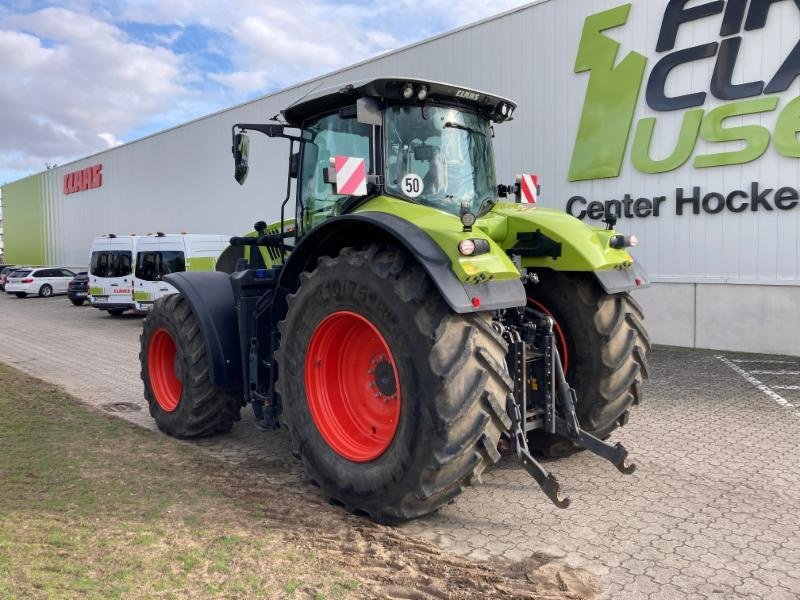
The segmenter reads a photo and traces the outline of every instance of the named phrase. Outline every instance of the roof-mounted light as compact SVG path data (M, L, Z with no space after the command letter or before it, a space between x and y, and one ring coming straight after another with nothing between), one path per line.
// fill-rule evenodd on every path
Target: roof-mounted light
M401 93L403 98L409 100L407 99L411 99L414 93L413 87L411 83L406 83L403 87Z
M428 94L428 87L424 85L421 85L417 93L417 98L419 101L423 101L427 98Z

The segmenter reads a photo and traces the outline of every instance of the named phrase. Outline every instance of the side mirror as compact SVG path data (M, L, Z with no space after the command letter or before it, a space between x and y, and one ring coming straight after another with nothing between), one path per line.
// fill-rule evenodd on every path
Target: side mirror
M383 122L382 115L382 109L380 103L375 98L367 97L362 97L357 100L356 105L356 113L357 121L364 124L381 126Z
M236 181L241 185L245 182L248 174L249 139L246 133L236 133L233 138L233 143L232 152L234 157L235 167L235 171L234 176Z

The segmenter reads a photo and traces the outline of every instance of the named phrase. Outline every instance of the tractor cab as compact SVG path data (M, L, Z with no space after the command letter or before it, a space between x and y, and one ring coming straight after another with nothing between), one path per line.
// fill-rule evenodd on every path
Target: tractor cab
M434 208L455 215L469 213L478 216L488 211L498 198L492 143L493 125L510 119L516 106L511 100L483 92L442 83L405 78L380 78L311 93L282 111L285 126L271 126L267 134L285 136L289 128L299 129L299 149L292 154L293 174L297 176L297 218L301 236L327 219L352 211L369 198L382 195ZM245 148L237 156L237 172L246 174L248 144L242 133L234 133L234 148ZM263 129L240 124L239 129Z

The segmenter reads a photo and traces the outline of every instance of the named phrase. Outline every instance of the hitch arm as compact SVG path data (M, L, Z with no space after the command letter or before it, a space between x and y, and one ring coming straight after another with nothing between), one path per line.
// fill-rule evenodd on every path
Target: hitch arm
M559 498L560 484L553 474L545 470L543 466L531 456L528 446L523 417L526 400L526 358L525 344L517 332L509 332L507 339L509 343L509 352L507 356L507 363L514 382L514 392L507 397L506 410L511 422L508 432L515 453L525 469L534 479L548 498L558 507L564 509L568 507L570 503L569 498Z
M511 394L507 401L507 411L511 418L511 434L515 453L525 469L533 478L553 504L559 508L564 509L568 508L571 500L567 497L562 499L559 497L560 491L560 484L553 474L545 470L543 466L530 455L525 434L522 429L520 410L514 398Z
M554 356L553 364L555 373L557 394L563 413L563 417L556 415L555 420L557 433L569 439L574 443L609 461L623 474L632 474L636 469L636 465L627 462L628 450L620 443L612 445L582 430L579 425L575 409L576 394L566 381L559 353L555 343L551 345Z

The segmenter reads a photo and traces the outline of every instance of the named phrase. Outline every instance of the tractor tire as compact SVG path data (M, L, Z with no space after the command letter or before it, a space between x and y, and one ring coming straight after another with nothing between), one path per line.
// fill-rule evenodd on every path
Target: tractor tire
M501 434L510 424L504 405L513 385L505 366L506 345L492 327L489 313L458 315L451 311L423 269L409 254L396 248L372 246L366 249L344 248L337 257L322 257L313 271L301 274L299 290L288 298L287 318L280 323L281 341L277 359L281 367L277 388L283 401L284 417L291 434L293 453L302 460L308 474L330 500L381 523L397 523L432 512L459 494L466 485L479 482L482 471L501 457L497 448Z
M641 307L628 293L607 294L591 274L548 271L538 272L540 283L527 286L528 307L550 315L555 319L557 346L562 358L568 383L575 389L577 398L576 411L581 428L600 439L606 439L614 429L627 424L630 409L641 402L641 388L649 373L647 355L650 349L650 341L642 322L644 317ZM528 436L530 445L541 454L553 458L565 456L582 449L564 438L539 431L531 431Z
M238 394L216 388L210 379L210 371L205 342L199 328L198 320L190 305L180 293L157 299L144 322L140 342L141 378L144 384L144 394L149 406L150 413L161 431L178 438L196 438L227 432L240 417L241 402Z

